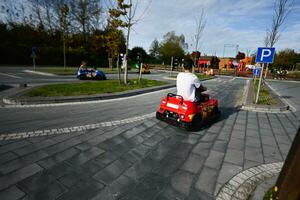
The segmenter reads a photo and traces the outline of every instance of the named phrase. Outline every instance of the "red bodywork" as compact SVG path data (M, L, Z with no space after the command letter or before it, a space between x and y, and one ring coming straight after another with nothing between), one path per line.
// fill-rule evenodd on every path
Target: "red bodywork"
M157 110L156 117L159 119L181 127L187 129L189 129L203 121L212 117L219 113L218 108L218 99L210 99L208 95L204 95L204 102L200 103L196 103L188 101L183 100L181 96L169 93L169 94L161 100L160 106Z

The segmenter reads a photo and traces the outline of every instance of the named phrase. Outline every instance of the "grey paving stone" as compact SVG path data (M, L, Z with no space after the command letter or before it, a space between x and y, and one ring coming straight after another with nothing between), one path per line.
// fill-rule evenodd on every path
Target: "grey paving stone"
M284 158L285 159L286 158L291 147L291 145L290 145L279 143L279 145L278 143L279 149L281 153L281 154Z
M290 138L286 135L276 135L275 133L275 137L278 143L281 144L291 145L291 142Z
M209 132L205 132L207 133L200 139L200 141L205 142L212 142L216 139L217 135L216 133Z
M247 130L258 130L258 123L253 122L249 122L248 120L247 126Z
M228 125L228 124L224 126L221 130L221 132L225 131L226 132L231 132L233 128L233 125Z
M245 159L249 161L253 161L255 162L262 163L264 162L262 149L259 147L252 147L246 146L245 151Z
M7 152L12 151L19 148L29 145L33 144L25 140L18 140L20 141L16 141L12 143L11 143L1 146L0 147L0 154L6 153Z
M221 169L219 173L219 176L217 180L218 183L223 184L230 180L233 176L240 172L243 168L240 166L229 163L223 162Z
M89 144L84 142L82 143L81 143L75 146L75 148L81 151L85 151L91 148L92 146Z
M211 142L200 142L193 148L192 152L199 155L204 156L204 157L208 155L210 150L213 143Z
M126 140L121 136L116 136L110 139L106 140L103 142L97 145L98 147L107 151L113 149L116 145L120 144Z
M100 182L101 182L107 185L111 184L114 180L118 178L122 173L130 167L130 163L124 160L116 160L111 164L106 167L105 168L94 175L93 178Z
M128 130L123 133L122 134L123 137L127 139L131 138L146 130L146 128L142 126L138 126L134 127L132 129Z
M200 175L196 183L195 184L195 188L200 191L207 192L205 193L213 194L214 192L214 188L216 183L218 172L218 170L209 168L208 167L204 167L201 171Z
M186 199L187 200L213 200L216 198L211 194L209 194L205 192L196 190L192 190L190 194Z
M114 161L119 157L114 154L110 152L106 152L102 154L101 154L94 159L96 163L98 163L100 165L105 167L106 166Z
M263 148L263 150L264 158L266 162L269 161L282 161L283 159L280 154L279 149L277 147L273 147L264 145Z
M50 155L55 154L59 152L61 152L69 148L77 145L81 143L81 141L76 138L71 138L71 139L64 141L60 143L56 144L42 150L44 151L48 154Z
M193 134L191 135L187 135L187 137L183 140L181 141L184 143L193 144L197 143L200 137L200 135Z
M48 172L44 171L41 171L17 183L17 186L21 189L28 194L40 190L40 191L45 190L48 186L49 185L56 180L54 176Z
M169 186L166 186L162 192L155 198L152 199L159 200L182 200L186 198L186 195L185 195L181 193L180 193L174 189L171 185L167 185ZM150 197L149 199L151 199Z
M90 149L72 157L72 158L67 160L70 164L74 165L78 165L79 166L96 157L104 153L105 151L96 147L94 147Z
M249 137L259 137L260 135L258 130L247 129L246 132L246 136Z
M184 160L183 158L175 157L171 155L168 155L161 161L159 166L153 170L153 173L158 174L160 176L165 177L169 177L183 164Z
M261 163L253 161L245 160L244 163L244 170L257 166L262 164L264 163Z
M245 131L243 130L233 130L231 136L231 138L234 138L244 140L245 136Z
M232 163L239 166L243 166L244 156L244 152L240 150L232 149L227 149L227 150L224 161L230 163Z
M104 186L98 182L91 180L88 182L80 182L75 186L73 187L57 199L61 200L78 200L89 199L95 196Z
M175 190L183 194L188 195L190 191L193 181L194 175L191 174L185 171L179 170L172 176L171 180L171 184L174 190Z
M231 132L223 131L221 131L220 134L219 134L217 139L219 140L223 140L228 142L229 141L231 136Z
M114 200L114 198L109 189L107 188L109 187L105 187L105 188L97 192L91 199L92 200Z
M250 147L254 147L259 148L261 147L261 142L259 137L246 137L246 146Z
M11 186L13 187L10 187L4 190L0 191L0 199L5 200L17 200L25 196L26 194L15 186Z
M205 158L196 154L191 153L188 157L184 163L181 168L182 169L191 173L195 173L194 174L198 173L199 169L203 166L205 159Z
M51 139L47 139L47 140L42 141L38 143L30 145L25 145L27 146L23 147L13 150L13 152L20 156L22 156L39 150L55 144L56 143L55 141Z
M146 157L151 151L151 147L141 144L142 145L140 145L126 153L126 154L123 155L124 159L125 159L132 163L139 161Z
M204 165L207 167L219 170L223 161L224 155L225 154L217 151L212 150L207 158Z
M109 189L111 193L115 199L119 199L122 195L123 196L130 190L135 187L136 182L132 179L126 176L122 175L112 183L109 187Z
M62 185L55 181L50 183L49 184L46 188L43 188L43 189L39 187L38 189L34 191L29 193L28 195L28 199L38 199L49 200L58 198L59 196L63 194L66 190Z
M143 178L154 169L158 167L159 163L159 161L156 161L152 159L146 158L147 159L143 159L142 161L135 164L128 169L126 170L124 174L129 177L137 181L139 181Z
M42 170L42 169L39 165L35 164L31 164L14 172L4 176L0 177L0 190L7 188L12 185L17 183L22 180L35 174Z
M277 146L274 136L266 136L262 135L261 138L262 143L263 147L265 145L267 145L275 147Z
M143 144L148 146L152 147L156 145L164 139L165 138L159 135L154 135L145 141L144 142Z
M139 135L137 135L133 137L128 140L132 145L138 145L142 143L145 139L141 136Z
M33 153L32 153L19 158L15 159L4 164L0 165L0 174L7 174L14 171L24 167L33 163L37 162L37 161L47 157L49 155L42 151L38 151Z
M238 138L234 138L232 137L229 142L228 144L228 148L239 150L241 150L241 152L244 148L244 140Z
M176 141L173 137L163 141L155 147L155 148L149 155L149 156L151 159L159 161L163 159L172 148L174 148L174 145L176 145Z
M216 151L222 152L225 153L226 151L228 142L226 141L221 140L217 140L214 144L212 149Z
M38 164L44 168L44 169L48 169L61 162L66 160L79 153L79 150L73 149L75 148L71 148L64 151L54 155L55 156L48 157L42 160L38 161Z
M209 128L208 131L208 132L213 133L217 133L215 134L219 133L222 127L220 126L216 126L215 124Z
M0 165L7 162L12 160L18 157L17 155L11 152L7 152L0 155Z
M144 180L144 181L137 185L131 193L133 193L131 195L143 200L146 200L155 199L159 194L165 187L168 181L167 179L166 179L162 176L155 174L149 174Z

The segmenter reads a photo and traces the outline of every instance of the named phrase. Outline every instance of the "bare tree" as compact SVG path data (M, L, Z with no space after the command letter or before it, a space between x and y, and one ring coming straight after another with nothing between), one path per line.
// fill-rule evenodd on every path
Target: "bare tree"
M33 3L33 8L35 15L36 23L38 27L43 29L44 27L44 25L42 15L40 0L35 0Z
M127 84L128 74L128 54L130 37L131 31L133 26L135 25L144 18L147 12L149 11L152 0L149 0L145 5L144 9L142 9L140 4L141 0L128 0L127 3L124 3L124 0L119 0L117 6L114 5L116 4L112 2L112 0L107 1L110 3L110 7L118 7L110 10L118 14L115 15L115 22L119 23L121 27L125 28L126 34L126 45L125 62L124 83ZM137 10L141 10L141 14L137 17Z
M197 17L196 18L196 33L193 38L193 41L195 45L195 51L198 51L199 50L199 46L200 40L203 34L204 29L206 25L205 10L206 9L202 8L201 11L200 15ZM196 65L196 59L197 59L195 56L194 61ZM192 71L194 72L194 65Z
M49 1L45 1L45 16L47 24L47 30L48 28L51 32L52 34L54 31L54 24L53 22L54 18L53 13L54 1L52 0L47 0Z
M91 29L92 25L92 21L99 16L101 12L101 8L100 1L98 0L73 0L75 1L71 1L71 10L74 20L76 21L79 26L83 35L85 45L87 45L88 35Z
M200 15L195 19L196 21L196 33L193 39L195 44L195 51L198 51L199 49L199 43L201 38L203 34L204 29L206 25L205 11L203 7L201 10L201 11Z
M292 0L275 0L274 7L274 12L275 12L273 17L271 29L267 31L266 35L264 39L264 43L266 47L274 47L275 44L278 40L280 36L280 28L283 24L286 21L287 17L291 11L292 6L294 1ZM268 71L268 64L267 66L264 78L265 77L266 78Z

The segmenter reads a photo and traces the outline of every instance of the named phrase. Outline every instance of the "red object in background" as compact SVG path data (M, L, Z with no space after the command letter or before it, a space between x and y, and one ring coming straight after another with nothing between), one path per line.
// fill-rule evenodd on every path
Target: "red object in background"
M220 113L218 109L218 99L210 99L208 95L204 94L204 102L196 103L184 100L182 96L170 93L165 97L163 98L158 109L156 113L156 118L174 125L187 130L191 130L198 127L204 122L215 117L219 116Z
M202 59L198 60L198 65L204 64L208 64L209 61L207 60L200 60Z
M193 51L192 53L192 57L194 58L198 58L197 59L200 57L201 53L198 51Z

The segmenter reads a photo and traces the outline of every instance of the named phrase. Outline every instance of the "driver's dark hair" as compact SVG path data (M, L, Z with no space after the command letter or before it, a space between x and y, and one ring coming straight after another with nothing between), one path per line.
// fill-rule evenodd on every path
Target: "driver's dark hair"
M184 66L183 66L185 70L189 70L192 69L194 63L192 59L186 59L184 62Z

